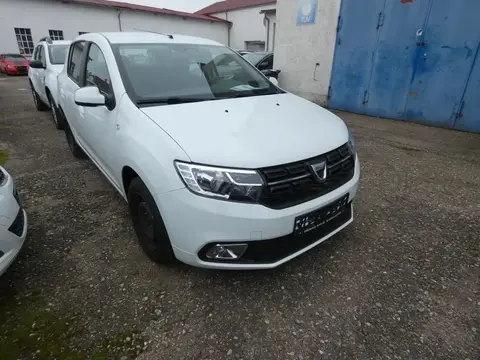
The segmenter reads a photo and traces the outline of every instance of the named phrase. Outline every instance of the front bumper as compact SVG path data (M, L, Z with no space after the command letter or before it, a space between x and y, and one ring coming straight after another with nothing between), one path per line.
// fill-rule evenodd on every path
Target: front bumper
M271 209L261 205L236 203L207 198L193 194L187 189L177 190L158 196L156 200L164 221L177 259L183 262L194 266L219 269L264 269L276 267L314 247L330 237L345 227L353 221L352 211L339 220L333 228L327 228L327 233L317 232L318 238L302 240L302 247L290 246L289 242L297 240L292 235L295 218L323 207L348 194L348 200L350 204L356 194L360 172L358 156L355 163L355 172L353 178L342 186L320 197L304 203L284 209L278 210ZM198 254L207 244L216 243L263 243L256 248L268 249L268 247L289 247L280 258L277 256L266 258L262 261L258 259L254 262L214 262L202 260Z
M5 272L15 259L19 253L24 243L27 233L27 228L28 224L26 212L21 207L19 203L11 176L8 176L7 182L4 186L0 187L0 276Z
M5 72L10 75L27 75L28 73L28 67L23 67L19 68L13 67L5 67Z

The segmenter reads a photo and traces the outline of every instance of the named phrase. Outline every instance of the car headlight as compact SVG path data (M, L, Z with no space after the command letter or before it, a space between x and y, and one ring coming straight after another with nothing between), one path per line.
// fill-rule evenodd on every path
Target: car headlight
M352 154L355 154L356 152L356 145L355 140L350 130L349 131L349 136L348 145L350 150Z
M193 164L175 161L175 165L181 177L189 189L193 192L200 195L227 200L246 202L257 202L260 196L262 187L264 184L262 178L256 171L252 170L231 169Z

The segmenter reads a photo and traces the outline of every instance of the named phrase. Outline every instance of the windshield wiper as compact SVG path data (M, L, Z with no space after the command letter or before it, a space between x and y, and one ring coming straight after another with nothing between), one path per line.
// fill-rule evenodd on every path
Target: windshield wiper
M208 98L178 97L169 97L167 98L145 99L141 99L136 101L137 105L146 105L167 104L167 105L176 104L189 103L206 101L215 100L215 98Z

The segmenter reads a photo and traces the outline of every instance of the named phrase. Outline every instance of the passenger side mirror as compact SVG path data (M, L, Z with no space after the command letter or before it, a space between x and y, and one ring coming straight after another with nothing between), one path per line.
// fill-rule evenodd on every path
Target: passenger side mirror
M102 106L106 105L106 100L105 96L100 93L99 89L95 86L89 86L78 89L75 93L74 96L75 103L80 106L91 107L95 107Z
M276 86L279 86L278 80L274 77L270 77L268 78L270 82Z
M29 66L30 68L39 69L45 69L45 67L41 60L32 60L31 62L30 60Z

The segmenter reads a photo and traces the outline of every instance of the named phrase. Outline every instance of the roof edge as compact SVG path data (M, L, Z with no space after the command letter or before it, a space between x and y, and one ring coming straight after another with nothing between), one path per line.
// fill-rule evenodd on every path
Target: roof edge
M167 15L176 16L180 17L213 22L226 23L230 23L229 21L213 16L206 14L201 14L191 13L179 11L163 8L159 8L116 1L102 0L62 0L61 3L67 3L88 5L129 10L149 12L149 13Z

